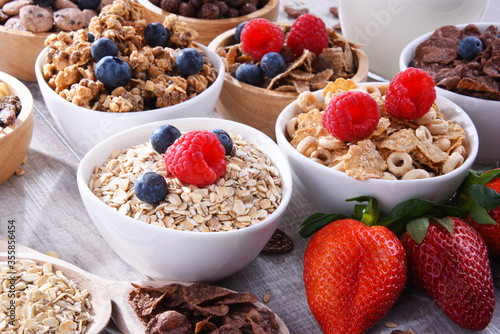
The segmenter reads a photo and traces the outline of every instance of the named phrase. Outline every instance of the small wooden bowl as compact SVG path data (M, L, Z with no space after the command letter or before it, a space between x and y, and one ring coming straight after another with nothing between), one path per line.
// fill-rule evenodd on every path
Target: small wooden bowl
M269 2L262 8L250 14L234 18L210 20L206 19L200 19L183 16L178 15L181 20L187 23L190 28L196 30L199 34L195 41L204 45L208 45L215 37L228 30L236 27L239 23L256 18L265 18L271 21L276 21L279 13L279 0L269 0ZM167 15L171 14L171 13L164 11L147 0L136 0L145 8L144 13L147 23L156 22L162 23Z
M35 33L10 29L0 25L0 70L13 76L21 80L27 81L36 82L36 78L34 69L37 56L45 46L44 44L45 40L50 33Z
M274 140L276 140L275 133L275 123L278 116L283 109L289 104L296 100L299 94L294 92L280 92L257 87L241 82L226 72L223 87L219 99L216 104L216 108L223 118L243 123L258 129L263 132ZM353 49L356 57L357 65L357 73L350 79L356 82L364 82L367 78L369 62L366 55L361 49ZM234 37L235 28L223 33L217 37L209 44L209 48L215 51L218 47L232 45L237 43Z
M19 97L21 101L22 107L21 111L17 118L15 124L4 129L0 134L0 185L15 173L16 169L21 165L27 153L30 143L33 131L33 98L28 88L18 80L12 76L0 71L0 81L5 82L8 86L11 93Z

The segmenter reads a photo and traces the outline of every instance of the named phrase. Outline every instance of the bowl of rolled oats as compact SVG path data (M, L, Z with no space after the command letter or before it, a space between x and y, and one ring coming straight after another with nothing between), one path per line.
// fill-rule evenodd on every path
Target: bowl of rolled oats
M138 0L139 3L145 7L145 14L148 22L162 22L166 16L173 13L177 15L191 27L196 30L198 34L195 40L201 44L208 45L215 37L224 32L237 26L241 23L256 18L260 17L275 21L279 13L279 0L223 0L219 1L183 0L167 0L163 1L155 0Z
M445 26L416 38L405 47L400 56L400 66L401 70L411 67L421 68L432 76L436 84L436 89L439 94L449 99L464 109L476 126L479 136L480 144L476 163L493 164L500 161L500 151L496 145L500 140L500 133L496 127L500 122L500 77L499 72L500 66L498 60L500 56L500 23L479 22L452 26Z
M291 168L275 142L258 130L237 122L213 118L181 118L146 124L124 131L101 142L85 155L78 168L77 181L81 197L90 217L104 239L121 258L143 273L153 278L186 281L215 281L231 275L251 262L262 250L277 228L290 201L292 190Z
M297 100L285 108L279 116L276 124L277 142L290 163L295 184L317 210L328 213L351 213L356 203L347 199L363 196L377 197L382 211L389 212L398 202L416 197L442 203L452 196L472 166L477 154L479 144L476 128L466 113L457 105L435 92L431 78L427 77L427 94L420 83L415 85L416 90L399 88L407 85L400 80L403 71L389 83L357 83L347 80L337 80L321 91L302 93ZM416 108L420 113L409 113L411 103L401 97L405 90L411 92L413 101L419 101L421 95L426 101Z
M224 66L219 56L204 46L193 41L193 31L175 15L168 16L163 23L147 24L143 17L141 5L125 0L117 0L112 5L104 7L98 17L94 17L88 29L49 35L46 41L46 47L38 56L35 68L38 84L48 109L58 128L77 152L83 155L97 143L114 134L137 125L166 119L207 115L212 112L221 90L224 76Z
M323 88L329 81L333 81L337 78L349 78L357 82L366 81L368 70L368 60L360 45L352 43L333 30L327 28L319 18L312 18L323 25L324 48L311 51L303 47L309 41L299 41L290 47L289 39L292 34L292 26L301 20L300 16L295 23L274 23L257 20L255 27L245 24L222 33L209 44L209 48L217 52L224 61L226 72L220 97L215 108L224 118L244 123L260 130L275 139L275 123L279 113L303 91L314 91ZM273 49L266 49L260 52L252 43L259 38L268 41L265 43L278 45ZM261 36L261 30L274 31L274 35ZM281 62L281 68L277 71L272 70L277 67ZM309 29L309 31L319 31L319 29ZM275 57L270 57L264 53L268 53ZM265 72L262 68L271 69Z
M4 72L0 72L0 162L0 185L14 174L23 174L24 170L20 168L26 157L32 137L33 129L33 98L28 88L20 81L14 77Z

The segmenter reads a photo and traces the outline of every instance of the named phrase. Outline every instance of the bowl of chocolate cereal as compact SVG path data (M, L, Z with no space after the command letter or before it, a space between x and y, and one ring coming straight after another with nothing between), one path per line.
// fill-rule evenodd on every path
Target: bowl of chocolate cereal
M500 133L495 125L500 124L500 71L499 59L500 31L498 23L481 22L452 26L445 26L416 38L403 49L400 58L400 66L401 70L411 67L421 68L432 76L436 84L437 92L460 106L467 113L474 123L478 131L480 144L476 162L483 164L492 164L500 161L500 151L496 145L500 140Z
M28 88L20 81L14 77L4 72L0 72L0 166L0 185L8 179L16 172L26 158L33 132L33 98Z
M274 21L277 19L279 11L279 0L223 0L219 1L185 0L137 0L145 9L145 15L148 22L163 22L164 18L172 13L177 15L192 28L198 32L195 41L207 46L215 37L228 30L234 28L243 22L260 17Z
M358 44L352 43L326 26L320 19L309 14L304 14L293 23L275 23L262 19L256 19L221 34L209 44L209 48L217 52L225 62L226 72L220 97L215 108L224 118L244 123L260 130L275 139L275 122L282 109L297 98L301 92L322 89L329 82L339 78L349 78L356 82L366 81L368 70L368 59ZM298 40L297 36L309 36L304 30L313 32L312 39L319 37L321 41L317 47L313 41L309 47L308 41ZM315 29L302 28L310 22L315 25ZM266 44L270 47L261 47ZM260 33L266 30L266 34Z
M302 93L297 100L285 108L279 116L276 123L277 143L287 158L292 168L294 183L317 210L327 213L352 213L356 202L345 200L361 196L376 197L382 211L387 213L398 203L407 199L420 198L443 203L451 197L467 174L476 157L479 145L477 131L469 116L459 106L435 92L432 78L422 70L400 72L390 83L355 83L349 80L338 79L320 91Z
M56 1L0 1L0 45L5 46L0 51L0 70L12 75L21 80L36 82L36 78L34 70L36 58L45 45L45 39L52 33L59 31L71 31L86 28L90 21L109 0L93 1L76 1L64 0L55 2Z
M231 275L251 262L261 251L276 230L285 212L292 194L292 178L289 165L275 142L258 130L237 122L214 118L180 118L142 125L122 132L102 141L84 156L77 170L77 182L81 197L90 217L104 239L119 256L141 272L153 278L186 281L215 281Z
M169 16L163 23L147 24L143 17L140 5L126 0L117 0L110 6L105 7L98 16L92 20L89 29L51 35L46 42L47 46L38 56L35 69L39 86L48 109L58 128L77 152L83 155L101 140L130 127L155 121L181 117L206 116L212 112L221 90L224 76L224 66L219 56L204 46L194 42L192 36L188 32L192 30L175 15ZM107 25L111 19L116 20L118 29ZM88 41L89 33L93 34L93 42Z

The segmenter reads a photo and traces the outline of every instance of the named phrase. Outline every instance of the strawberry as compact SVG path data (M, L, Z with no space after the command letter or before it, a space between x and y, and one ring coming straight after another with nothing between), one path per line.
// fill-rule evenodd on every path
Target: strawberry
M495 305L494 287L486 245L480 234L462 219L454 217L450 217L440 220L434 219L430 221L424 218L414 220L407 225L407 230L401 240L407 254L408 264L408 280L427 294L440 308L444 313L458 325L468 329L481 330L487 327L492 318Z
M303 276L308 302L311 312L322 328L324 333L364 333L382 319L392 307L397 299L406 283L406 261L405 252L400 242L395 234L385 227L381 226L370 227L357 220L351 219L341 219L333 222L321 228L311 239L306 249L303 262L304 268Z

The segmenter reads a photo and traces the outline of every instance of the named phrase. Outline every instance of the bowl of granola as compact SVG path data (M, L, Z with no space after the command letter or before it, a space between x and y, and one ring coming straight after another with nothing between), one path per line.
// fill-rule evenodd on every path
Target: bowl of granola
M262 68L266 58L258 52L252 56L245 49L241 39L254 40L250 34L245 36L244 28L237 28L226 31L217 37L209 44L209 48L216 51L222 58L226 67L223 89L215 108L224 118L244 123L260 130L275 140L275 122L281 110L297 98L298 94L304 91L313 91L324 88L328 82L340 77L345 78L350 78L356 82L362 82L366 80L368 71L368 60L360 45L351 43L333 30L326 28L319 18L307 14L323 26L325 49L312 51L303 48L298 51L291 48L288 42L291 31L292 24L264 22L264 27L257 26L249 31L255 31L259 35L261 30L282 32L283 43L273 51L281 55L284 65L279 72L271 73L261 73L259 79L253 81L246 78L242 69L248 69Z
M242 22L248 21L254 18L262 17L274 21L277 19L279 11L279 0L223 0L219 1L183 0L167 0L163 1L153 0L137 0L145 9L145 15L148 22L162 22L166 16L173 13L177 15L192 28L198 32L197 36L195 40L201 44L208 45L215 37L224 32L237 26Z
M0 162L0 185L8 179L16 172L26 158L33 132L33 98L28 88L20 81L14 77L4 72L0 72Z
M48 109L59 129L78 153L84 154L98 142L120 131L137 125L166 119L207 115L212 112L221 90L224 76L224 66L219 56L204 46L193 42L189 27L174 15L168 17L163 24L145 24L140 5L124 0L119 0L103 9L98 17L92 20L88 30L94 35L94 42L89 42L87 30L50 35L46 42L47 46L38 56L35 69L39 86ZM108 22L116 22L116 27ZM116 54L106 56L106 52ZM155 45L160 40L163 44Z
M496 145L500 140L500 133L495 125L500 124L500 92L500 80L498 60L500 56L500 51L498 47L500 40L500 25L496 23L481 22L452 26L445 26L416 38L405 47L400 56L400 67L402 71L411 66L423 69L432 76L436 84L436 89L439 94L451 100L465 110L476 126L479 136L480 145L476 163L492 164L500 161L500 152Z
M59 31L67 31L76 30L87 27L92 17L96 15L103 6L110 2L109 0L93 1L72 1L64 0L62 1L45 1L35 4L31 1L0 1L0 45L9 47L0 48L0 70L12 75L21 80L36 82L36 78L34 70L36 58L45 45L45 39L52 33Z
M352 214L355 203L345 201L359 196L371 196L378 199L381 210L387 213L398 203L404 200L418 197L441 203L447 201L455 192L474 162L478 149L478 134L469 116L458 106L441 95L429 93L419 112L406 119L392 116L393 107L386 108L387 100L394 101L394 90L388 93L388 83L357 83L339 80L324 89L311 93L302 93L298 100L286 107L279 116L276 123L277 143L291 164L295 184L317 210L328 213ZM350 111L357 102L361 101L357 110L363 112L362 116ZM421 88L415 96L425 95ZM347 109L352 116L346 115Z
M85 155L78 168L77 181L81 197L89 215L104 239L121 258L143 273L153 278L186 281L215 281L231 275L251 262L261 251L280 223L291 197L292 183L290 167L275 142L254 128L232 121L213 118L180 118L142 125L119 133L101 142ZM145 180L151 185L156 184L153 188L146 185Z

